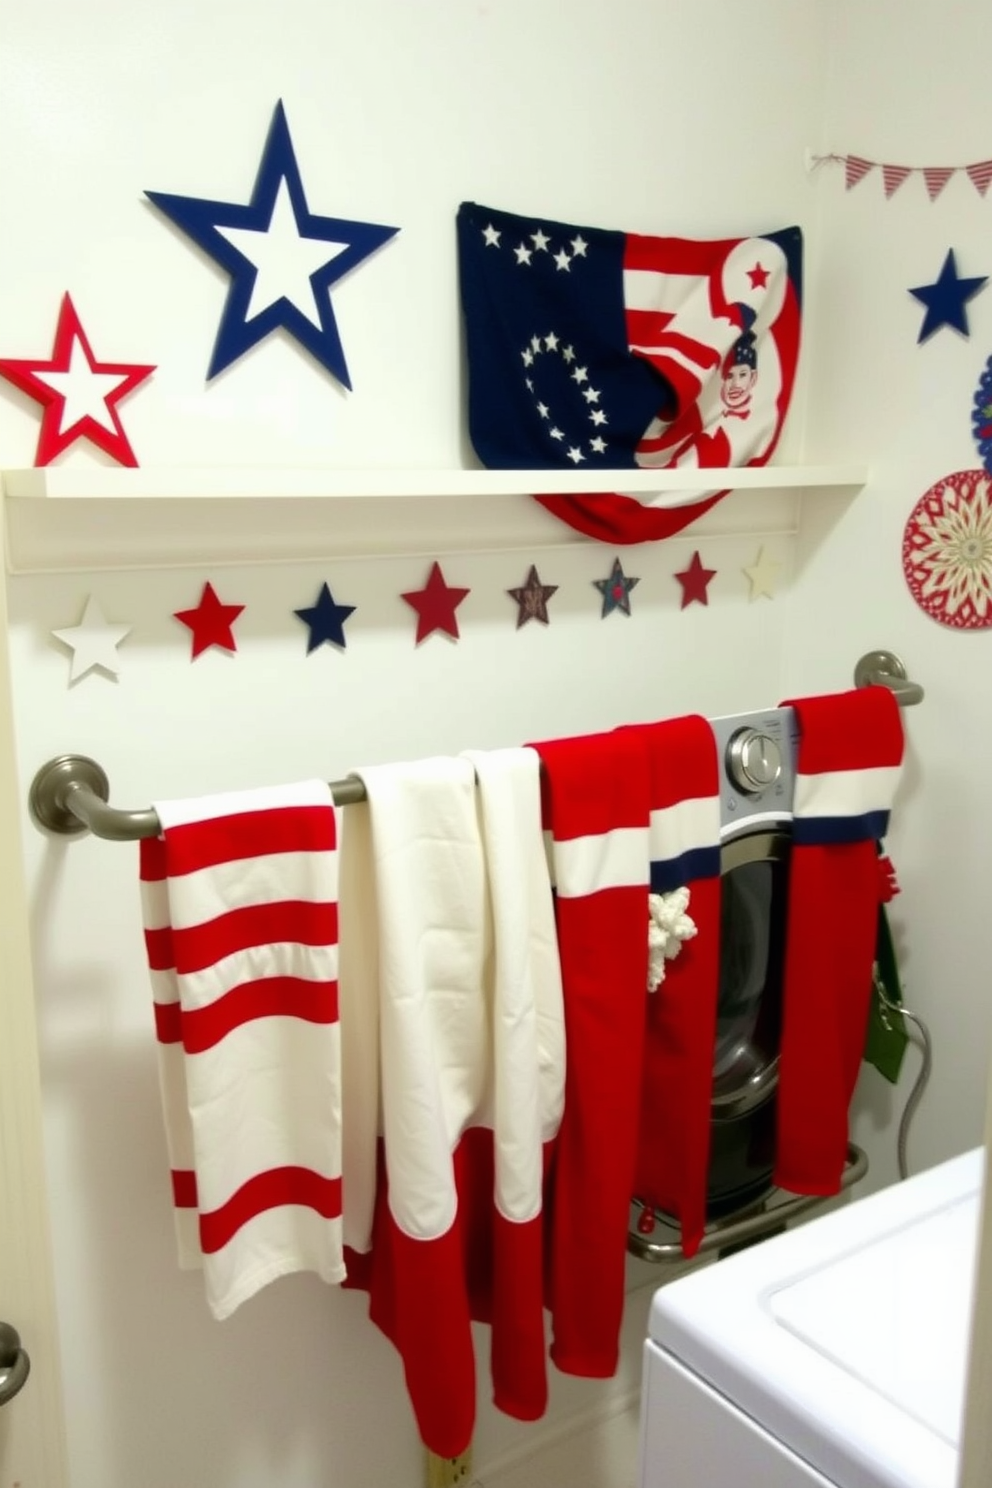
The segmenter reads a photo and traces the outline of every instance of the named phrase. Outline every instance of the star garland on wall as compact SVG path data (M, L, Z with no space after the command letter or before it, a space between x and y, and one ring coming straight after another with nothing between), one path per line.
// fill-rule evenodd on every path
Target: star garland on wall
M52 630L52 636L71 651L70 684L96 673L117 680L121 669L117 648L132 631L132 626L107 620L95 595L88 596L80 624ZM171 613L190 633L190 661L194 661L212 648L232 655L239 651L234 628L246 605L224 601L210 581L204 583L197 604ZM416 614L416 645L439 633L460 640L457 610L472 590L448 584L439 560L433 560L424 587L399 595ZM348 648L345 628L358 606L338 602L325 579L312 604L293 609L291 614L307 628L306 657L326 646L342 653ZM550 625L549 603L561 586L543 582L535 564L530 564L524 584L503 590L516 606L516 631L533 621L545 626ZM632 592L642 579L625 573L620 557L615 557L608 577L591 581L601 598L599 617L604 620L615 611L632 616ZM694 604L708 605L708 588L718 570L706 567L698 550L694 550L687 566L672 575L681 588L680 611ZM780 562L759 546L755 561L741 570L749 582L749 603L760 597L772 598Z

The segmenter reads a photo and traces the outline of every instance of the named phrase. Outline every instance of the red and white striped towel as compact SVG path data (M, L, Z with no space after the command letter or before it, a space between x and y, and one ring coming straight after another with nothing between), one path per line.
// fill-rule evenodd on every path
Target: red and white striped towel
M332 1284L344 1280L341 1208L341 1091L338 998L337 819L328 785L317 781L156 805L163 834L141 842L140 869L145 938L153 991L163 1104L181 1267L203 1267L209 1308L221 1320L277 1276L308 1269Z

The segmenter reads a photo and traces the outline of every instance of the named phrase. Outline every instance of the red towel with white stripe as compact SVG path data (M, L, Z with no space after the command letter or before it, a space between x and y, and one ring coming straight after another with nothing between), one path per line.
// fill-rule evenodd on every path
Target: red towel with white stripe
M316 782L156 804L163 833L140 844L141 897L159 1046L159 1064L181 1266L203 1267L209 1310L220 1320L277 1276L306 1269L335 1284L344 1279L341 1209L340 1045L338 1015L337 821L329 786Z
M626 1242L634 1174L640 1101L648 960L648 825L650 788L647 753L635 730L621 731L536 744L543 766L544 823L551 832L559 946L563 985L566 1050L565 1105L553 1172L549 1291L553 1328L552 1359L563 1372L592 1377L611 1377L617 1368L624 1297Z
M838 1192L847 1154L848 1113L863 1055L870 1004L879 906L884 892L877 845L886 831L904 749L902 722L893 692L875 685L838 695L788 701L798 724L798 752L788 899L774 1181L784 1189L803 1194L830 1195Z
M714 1055L720 968L720 777L716 744L710 724L700 716L688 716L635 728L648 752L651 775L650 863L652 894L665 896L688 889L686 912L696 929L666 964L663 981L647 997L647 1023L639 1150L634 1193L645 1206L662 1210L680 1220L683 1253L690 1257L697 1251L705 1229Z

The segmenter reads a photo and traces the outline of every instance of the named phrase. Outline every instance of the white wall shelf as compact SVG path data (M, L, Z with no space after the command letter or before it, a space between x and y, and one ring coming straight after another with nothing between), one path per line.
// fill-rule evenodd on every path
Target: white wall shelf
M865 467L849 465L806 466L772 466L688 473L683 470L617 470L613 471L441 469L230 468L147 467L143 468L58 466L3 471L4 494L17 498L98 499L119 498L340 498L495 497L560 493L581 494L609 490L641 495L656 492L702 493L714 489L766 490L790 488L861 486L868 476Z
M341 560L352 558L556 549L591 542L551 515L531 497L538 492L675 491L693 494L683 472L616 471L616 483L598 474L547 471L140 468L65 467L3 471L8 567L12 573L73 572ZM709 489L732 488L732 493L670 542L697 542L703 538L792 534L799 529L803 493L852 500L868 478L865 467L834 465L810 467L778 466L706 473Z

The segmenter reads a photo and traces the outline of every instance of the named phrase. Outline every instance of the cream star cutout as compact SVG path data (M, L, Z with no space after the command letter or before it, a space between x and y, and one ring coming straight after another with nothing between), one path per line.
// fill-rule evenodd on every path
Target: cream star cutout
M81 622L76 626L52 631L53 635L72 650L72 656L69 682L73 683L97 668L116 678L121 669L116 647L130 634L132 627L107 622L95 597L91 595L87 599Z
M778 570L782 567L781 562L766 555L765 549L761 547L753 564L743 568L743 572L750 582L749 603L762 596L774 598L774 586Z

